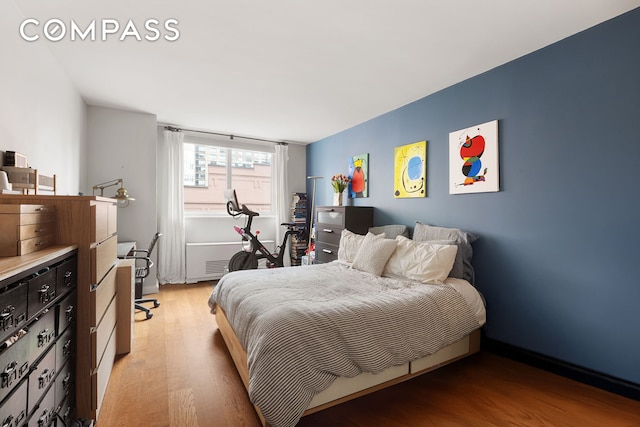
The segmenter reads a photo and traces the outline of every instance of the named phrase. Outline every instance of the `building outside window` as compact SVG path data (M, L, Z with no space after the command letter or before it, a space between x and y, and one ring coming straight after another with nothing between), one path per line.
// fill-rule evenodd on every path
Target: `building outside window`
M224 195L224 189L235 189L240 203L245 204L252 210L263 213L269 213L273 211L272 204L272 163L273 157L272 152L222 147L184 142L183 146L184 152L184 210L186 214L207 213L226 213L226 201Z

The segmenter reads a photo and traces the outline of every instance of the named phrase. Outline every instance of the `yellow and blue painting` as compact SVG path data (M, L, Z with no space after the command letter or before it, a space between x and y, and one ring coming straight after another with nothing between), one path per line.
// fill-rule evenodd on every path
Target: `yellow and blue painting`
M426 153L427 141L418 142L394 148L394 198L403 198L426 197Z

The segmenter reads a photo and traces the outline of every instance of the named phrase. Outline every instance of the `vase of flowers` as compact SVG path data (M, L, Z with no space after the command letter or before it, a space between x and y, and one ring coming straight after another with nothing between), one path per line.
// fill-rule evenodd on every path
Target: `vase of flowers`
M334 206L343 206L343 192L347 187L351 179L347 176L342 174L334 174L331 179L331 184L334 190Z

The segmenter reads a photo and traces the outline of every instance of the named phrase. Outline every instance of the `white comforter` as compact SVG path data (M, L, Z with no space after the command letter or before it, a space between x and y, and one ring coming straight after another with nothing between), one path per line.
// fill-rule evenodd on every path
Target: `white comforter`
M247 352L250 381L249 394L251 401L260 408L267 422L276 427L286 427L295 425L315 394L329 386L337 376L352 377L364 372L378 373L388 368L431 354L463 337L479 327L480 323L461 294L449 285L430 285L379 277L358 271L338 262L327 264L287 268L240 271L225 275L216 286L209 299L212 312L218 304L223 309L239 340Z

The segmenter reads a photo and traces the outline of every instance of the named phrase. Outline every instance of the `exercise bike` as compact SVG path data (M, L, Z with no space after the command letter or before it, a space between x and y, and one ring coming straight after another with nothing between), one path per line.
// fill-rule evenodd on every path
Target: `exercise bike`
M242 236L243 242L249 242L243 249L232 256L229 262L228 268L229 272L241 270L257 269L259 259L266 259L266 267L271 268L282 267L288 239L293 235L301 237L304 235L306 227L293 223L282 223L281 226L286 226L287 230L283 237L282 244L276 248L276 252L272 253L261 243L258 237L259 231L252 233L251 228L253 218L260 214L251 210L245 205L238 205L235 190L228 190L233 192L232 194L226 193L228 201L226 206L228 214L234 217L242 215L246 215L248 219L244 227L234 226L235 231Z

